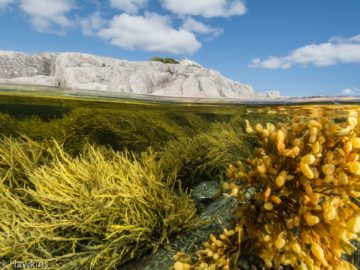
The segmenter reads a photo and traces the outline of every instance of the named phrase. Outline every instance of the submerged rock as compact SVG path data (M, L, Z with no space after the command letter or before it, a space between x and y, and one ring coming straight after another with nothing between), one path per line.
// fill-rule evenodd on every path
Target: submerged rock
M221 189L217 181L205 181L196 186L192 191L192 196L191 196L194 200L196 202L200 202L206 200L213 200L220 196L221 194Z
M199 212L202 212L206 207L206 206L220 196L222 192L219 184L215 181L205 181L196 186L192 191L191 197L195 202L197 208Z
M134 62L79 53L43 53L35 55L29 55L24 53L7 51L0 51L0 83L38 85L83 90L92 90L168 96L181 97L206 97L217 98L221 97L244 98L272 98L277 97L279 93L265 94L255 93L252 87L226 78L218 72L203 67L197 63L189 60L180 61L179 64L166 64L156 61Z

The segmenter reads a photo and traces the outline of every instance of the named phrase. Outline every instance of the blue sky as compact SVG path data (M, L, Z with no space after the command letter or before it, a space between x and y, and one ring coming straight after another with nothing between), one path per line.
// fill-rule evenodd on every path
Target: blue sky
M132 60L144 61L154 56L172 57L179 59L188 58L197 62L206 67L217 70L229 78L252 85L257 92L276 90L287 96L324 95L360 95L360 0L354 0L200 0L67 0L0 0L0 50L13 50L34 53L45 51L75 51Z

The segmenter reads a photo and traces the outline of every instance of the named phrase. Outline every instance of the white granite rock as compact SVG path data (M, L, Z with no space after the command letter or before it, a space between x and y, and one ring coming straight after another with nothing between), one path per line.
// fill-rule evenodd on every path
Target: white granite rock
M56 55L52 53L43 53L35 55L34 56L19 52L7 51L0 51L0 79L8 79L18 77L30 77L39 75L43 75L47 76L50 75L51 62L52 62Z
M3 84L10 84L29 85L48 86L56 87L58 82L57 81L55 77L53 76L35 75L37 76L25 77L19 77L4 79L6 78L0 78L0 83Z
M165 64L153 61L139 62L134 62L79 53L43 53L35 55L30 55L18 52L0 51L0 83L44 85L70 89L106 91L181 97L212 97L216 98L223 97L249 98L264 97L267 95L260 95L254 92L251 86L227 79L217 72L203 67L197 63L190 60L183 60L178 64ZM272 92L271 97L277 96Z

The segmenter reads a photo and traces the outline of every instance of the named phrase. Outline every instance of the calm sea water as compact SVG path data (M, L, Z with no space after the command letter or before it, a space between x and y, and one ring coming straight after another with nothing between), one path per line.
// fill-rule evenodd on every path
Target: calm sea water
M350 116L358 117L360 110L360 103L356 100L335 100L283 101L268 103L259 101L243 102L217 102L205 103L200 100L189 100L150 98L138 99L132 96L117 96L113 94L97 93L49 91L42 89L20 90L22 89L0 90L0 134L2 139L8 138L33 141L40 144L49 140L56 140L69 155L76 157L88 145L112 149L119 152L130 153L137 156L149 151L159 153L159 161L165 173L169 175L174 171L185 187L191 189L202 181L222 179L227 165L253 155L256 142L245 134L245 119L252 124L281 123L288 123L293 117L306 118L328 117L336 122L344 122Z
M47 91L43 89L19 90L5 90L0 89L0 133L5 134L25 133L31 135L32 129L24 130L20 129L26 121L40 124L31 127L35 130L39 129L41 125L56 125L63 128L63 133L71 132L70 128L75 129L79 128L86 123L101 124L115 127L120 122L125 125L122 129L128 128L127 133L135 136L137 132L147 133L143 130L150 127L155 128L158 123L166 132L166 125L173 126L174 130L162 138L163 142L181 135L193 135L208 128L215 123L229 123L234 120L239 121L248 119L254 124L268 122L276 123L277 121L286 122L295 115L303 117L317 117L324 116L335 119L342 119L347 116L357 114L360 110L360 101L350 99L334 100L330 99L290 100L270 102L253 100L248 102L237 100L233 101L184 99L118 95L110 93L75 92L57 91ZM65 121L73 120L81 114L81 122L74 121L71 127L66 127ZM83 135L88 136L99 135L90 130L83 130ZM161 139L154 136L154 140ZM110 132L108 140L111 141ZM104 141L106 145L106 138L104 137ZM125 121L128 125L126 128Z
M190 100L184 99L118 95L109 93L79 92L70 92L37 88L31 89L16 88L12 89L0 90L0 134L6 137L25 137L39 142L54 139L64 145L65 150L74 155L81 152L85 144L108 147L116 151L129 151L137 154L150 150L164 152L169 146L182 148L182 143L187 140L195 140L205 135L217 142L217 151L221 151L234 159L225 162L235 162L237 154L242 158L250 154L254 147L254 142L245 138L245 121L248 120L254 126L259 123L265 127L266 123L289 123L293 117L310 118L328 117L336 122L344 122L348 116L357 116L360 111L360 101L350 99L333 100L329 99L288 100L269 102L258 100L249 101L233 100ZM194 178L189 171L185 177ZM238 144L244 145L242 149Z

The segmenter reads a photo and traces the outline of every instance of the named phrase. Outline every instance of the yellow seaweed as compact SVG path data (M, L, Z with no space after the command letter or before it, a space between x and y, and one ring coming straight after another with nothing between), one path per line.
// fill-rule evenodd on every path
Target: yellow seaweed
M165 180L155 154L149 151L137 157L130 152L121 152L86 145L81 154L76 157L71 156L63 150L63 146L54 140L37 143L29 139L0 138L0 258L10 262L21 261L35 261L47 266L47 269L114 269L125 262L150 250L155 250L162 244L166 242L169 236L191 227L195 216L195 206L186 193L181 190L174 190L174 183Z
M232 196L237 197L241 203L236 211L238 219L234 228L235 236L229 237L226 230L218 237L210 236L210 241L203 244L203 249L196 252L197 260L186 260L187 254L175 257L178 269L183 264L189 264L188 269L199 270L235 269L242 248L253 251L261 258L266 269L279 269L283 266L290 266L294 269L345 269L356 270L355 266L344 260L343 255L352 253L356 248L351 241L359 241L360 223L360 209L358 205L360 194L360 184L358 174L358 161L359 149L351 144L357 145L360 133L360 127L357 117L350 116L344 121L333 122L331 118L319 115L316 119L294 116L289 124L267 125L266 129L261 125L251 126L249 122L245 122L246 130L256 135L260 145L256 152L255 157L249 158L244 162L238 161L229 165L227 170L228 182L224 182L224 190Z

